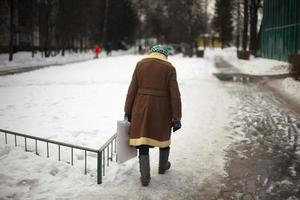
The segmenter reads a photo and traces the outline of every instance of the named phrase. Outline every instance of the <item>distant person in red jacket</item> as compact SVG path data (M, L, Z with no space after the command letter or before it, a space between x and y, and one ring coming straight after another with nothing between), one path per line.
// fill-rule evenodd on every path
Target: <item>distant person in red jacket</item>
M94 50L95 56L95 58L99 58L98 57L101 52L101 48L97 45Z

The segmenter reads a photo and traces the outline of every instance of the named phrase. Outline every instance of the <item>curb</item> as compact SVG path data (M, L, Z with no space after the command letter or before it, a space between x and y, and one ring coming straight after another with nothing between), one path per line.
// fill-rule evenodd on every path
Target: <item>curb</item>
M222 57L218 57L215 61L216 65L222 65L222 64L227 68L231 68L232 71L228 73L225 72L213 73L219 80L229 81L233 81L234 77L243 78L248 78L252 80L256 80L261 82L263 87L264 87L268 90L269 90L277 97L285 102L287 107L294 111L298 114L300 114L300 103L298 99L293 98L288 94L284 91L280 89L281 88L275 85L277 84L272 84L274 80L278 80L287 78L292 77L289 73L284 74L264 75L256 75L241 73L239 71L234 65L223 58ZM220 69L220 66L216 66L219 67Z

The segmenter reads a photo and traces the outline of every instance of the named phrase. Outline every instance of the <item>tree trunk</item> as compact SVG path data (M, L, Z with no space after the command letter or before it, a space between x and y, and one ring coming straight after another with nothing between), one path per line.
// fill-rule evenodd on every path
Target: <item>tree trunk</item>
M80 53L82 53L83 49L83 39L80 39Z
M47 1L46 10L46 18L45 22L46 24L46 28L45 35L46 33L45 40L45 57L49 57L50 56L52 51L51 47L52 37L52 27L50 26L51 22L51 15L53 7L52 3L53 2L49 0Z
M46 26L45 39L45 47L44 45L45 56L46 58L49 57L50 53L49 52L49 28L48 24L46 25L47 27ZM48 23L48 15L47 17L47 21Z
M12 61L13 60L14 46L14 37L15 33L14 18L14 0L10 0L10 32L9 49L9 61Z
M249 15L248 7L249 5L248 0L244 0L244 23L243 36L242 47L245 52L247 50L248 38L248 23L249 19L248 21Z
M65 54L66 43L66 39L64 39L60 41L61 48L62 52L61 50L61 55L64 56Z
M261 48L261 35L262 29L262 25L261 23L259 30L257 38L256 54L257 56L261 56L261 50L260 52Z
M255 55L257 51L258 45L258 38L257 27L258 18L257 13L259 4L256 2L261 0L251 0L250 9L250 49L251 53Z
M103 24L102 37L102 46L106 45L107 40L106 42L107 33L106 35L107 30L108 14L109 0L106 0L105 3L105 9L104 13L105 12Z
M35 6L33 0L30 1L32 7L31 18L31 24L32 22L31 27L31 44L32 58L33 58L35 53L34 40L34 34L35 20L34 21L35 13Z
M237 27L236 42L236 47L238 51L240 47L240 33L241 35L240 26L241 26L240 19L241 15L240 6L240 2L241 1L237 0Z

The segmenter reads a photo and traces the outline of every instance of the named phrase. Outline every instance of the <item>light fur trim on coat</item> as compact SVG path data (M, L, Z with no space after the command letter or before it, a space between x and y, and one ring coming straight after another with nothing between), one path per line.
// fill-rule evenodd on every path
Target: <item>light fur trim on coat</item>
M134 138L129 140L129 145L132 146L148 145L156 147L164 148L170 146L171 141L170 140L164 141L160 141L153 139L145 137L141 137L139 138Z

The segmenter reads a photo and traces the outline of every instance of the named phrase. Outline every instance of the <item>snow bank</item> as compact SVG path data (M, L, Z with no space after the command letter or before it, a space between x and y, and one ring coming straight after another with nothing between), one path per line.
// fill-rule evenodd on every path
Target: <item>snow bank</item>
M274 88L289 99L294 103L298 105L299 109L300 107L300 82L295 80L291 78L285 78L287 79L271 81L272 82L268 83L270 86Z
M51 57L46 58L42 56L41 52L37 52L32 58L32 52L18 52L13 55L13 61L9 63L8 57L9 59L9 54L0 54L0 69L1 71L20 68L36 66L44 66L53 65L64 64L81 61L89 60L93 59L95 55L92 50L88 50L87 52L77 53L66 51L64 57L60 54L54 57L49 56ZM131 49L127 51L119 50L121 51L112 51L111 55L114 56L124 55L126 54L133 53L134 49ZM105 51L101 51L103 52L99 55L99 58L107 57Z
M219 49L215 50L208 50L209 58L210 60L218 59L218 56L222 58L232 65L241 72L243 73L257 75L270 75L288 73L289 64L285 62L275 60L260 58L256 58L252 56L249 61L245 60L241 60L237 58L236 53L236 48L228 48L223 50ZM286 79L271 81L268 83L274 88L300 106L300 82L296 81L291 78L286 78Z
M86 176L77 168L64 163L48 159L44 157L35 156L29 152L24 152L22 148L7 147L0 146L0 157L1 161L0 168L0 199L42 199L53 200L58 198L65 199L73 199L87 187L95 187L95 184L89 176Z
M0 70L17 69L15 68L34 66L54 65L59 64L63 64L72 62L77 61L92 59L94 55L92 51L88 51L87 53L70 53L66 52L65 56L61 56L61 54L58 55L54 57L47 57L49 58L42 57L41 53L39 53L35 54L33 58L32 57L31 52L19 52L14 54L13 61L9 63L8 59L9 55L7 54L0 54Z
M236 48L227 48L223 50L219 49L213 49L215 50L208 49L206 54L209 54L210 59L216 59L216 57L220 57L231 64L238 70L243 73L255 75L272 75L277 74L288 73L289 63L285 62L274 60L263 58L255 58L254 56L250 56L250 60L242 60L237 58L236 52Z
M288 94L297 99L298 99L298 102L300 102L300 82L298 81L296 81L291 78L287 78L282 81L282 85L284 89Z

